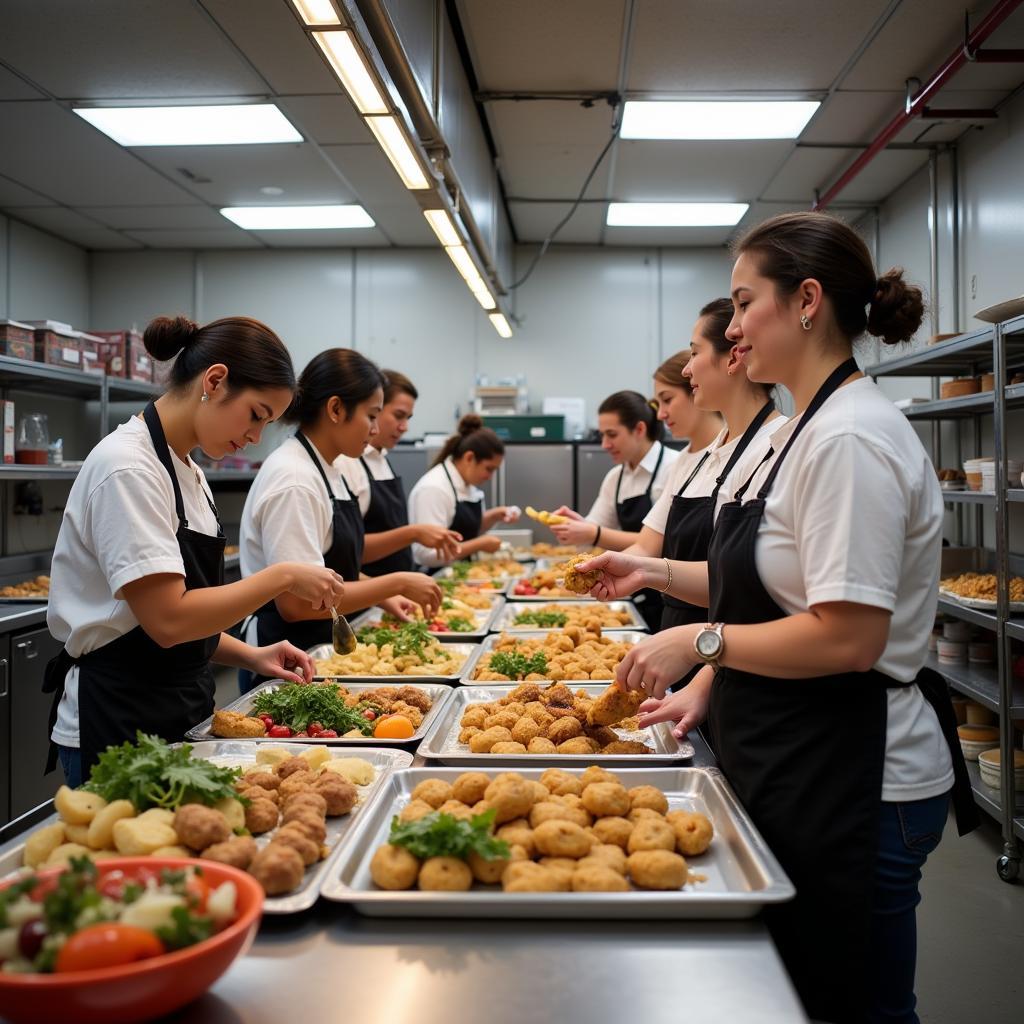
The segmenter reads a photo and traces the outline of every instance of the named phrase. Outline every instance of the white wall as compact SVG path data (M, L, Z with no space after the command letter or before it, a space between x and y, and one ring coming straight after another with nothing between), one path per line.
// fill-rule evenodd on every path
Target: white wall
M29 320L52 319L69 323L78 328L87 328L90 314L88 254L82 249L15 220L0 216L0 241L5 251L0 260L0 315L14 319Z

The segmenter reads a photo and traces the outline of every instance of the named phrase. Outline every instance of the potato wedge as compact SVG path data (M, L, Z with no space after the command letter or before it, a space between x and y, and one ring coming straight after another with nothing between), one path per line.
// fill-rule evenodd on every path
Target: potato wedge
M259 749L256 754L256 765L261 766L266 765L272 768L293 756L291 752L281 747L261 744Z
M42 865L57 848L66 842L64 822L57 822L38 829L27 838L24 849L23 860L24 866L34 868Z
M170 810L162 808L151 808L138 815L139 819L149 822L157 822L173 827L174 812Z
M308 762L311 770L317 770L330 759L330 752L326 746L312 746L302 752L299 756Z
M135 808L129 800L122 799L113 801L100 810L89 825L86 845L95 850L109 849L113 847L113 825L119 820L136 816Z
M153 850L150 856L162 858L190 858L196 855L184 845L168 845Z
M245 828L245 807L237 800L233 798L224 798L212 805L213 809L221 813L226 819L232 831L239 828Z
M148 856L161 847L179 845L177 834L172 827L158 820L147 819L142 816L136 818L122 818L113 824L113 839L116 849L125 856Z
M69 824L78 825L88 825L99 811L106 805L106 801L98 795L82 790L73 790L64 784L57 792L54 799L56 810L63 821Z
M92 852L86 847L76 843L64 843L55 848L48 857L43 866L47 868L55 867L64 865L68 863L72 857L78 857L87 856Z
M75 843L84 846L88 846L87 838L88 840L89 825L84 825L64 824L66 842Z

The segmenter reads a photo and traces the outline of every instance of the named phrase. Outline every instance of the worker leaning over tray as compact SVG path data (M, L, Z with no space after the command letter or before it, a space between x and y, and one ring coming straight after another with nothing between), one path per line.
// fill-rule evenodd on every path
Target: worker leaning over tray
M256 649L222 632L268 601L286 593L297 608L316 610L334 605L344 592L341 577L324 566L285 560L240 582L224 585L224 535L204 475L188 455L197 446L215 460L258 442L266 424L279 417L291 401L296 381L288 351L272 330L255 320L232 316L201 327L184 318L160 318L148 324L143 339L148 352L159 361L175 358L168 391L101 441L89 454L70 491L52 561L48 627L66 647L47 667L45 690L54 693L50 771L59 755L68 785L79 786L105 747L135 739L137 729L175 741L213 712L215 693L210 661L294 680L312 677L312 663L304 653L282 639Z
M922 319L922 294L894 268L878 278L864 242L849 225L820 213L780 215L755 228L739 244L731 282L735 314L728 332L753 380L780 382L792 393L797 413L772 431L770 452L719 513L706 562L677 562L606 553L580 567L601 569L594 596L621 596L639 585L658 586L691 603L709 605L711 624L678 626L635 646L617 671L620 684L661 698L666 686L696 664L709 665L685 689L662 702L646 701L642 724L674 718L687 730L708 716L720 767L796 888L795 901L766 910L766 921L810 1017L823 1021L915 1021L916 908L921 867L941 836L952 794L961 833L978 823L947 689L938 674L923 668L936 608L943 512L935 471L908 421L857 367L850 346L866 330L891 345L912 338Z
M314 356L300 377L295 398L285 418L299 427L264 462L251 487L244 506L240 530L240 561L243 577L281 561L301 561L313 565L326 565L346 580L345 595L335 606L344 613L376 604L400 618L407 618L413 602L422 606L429 618L440 605L441 593L436 583L419 572L392 572L374 579L361 575L364 529L359 507L335 461L341 453L357 457L375 431L383 400L384 377L375 365L355 350L333 347ZM331 642L332 626L330 608L311 614L309 607L286 594L265 603L247 629L263 644L286 638L304 650ZM239 679L243 691L263 680L259 677Z
M387 456L408 430L419 393L408 377L397 371L384 369L385 379L382 408L377 420L377 428L358 459L342 454L335 463L343 477L351 486L362 516L365 532L362 571L371 578L395 571L412 571L416 568L410 545L414 542L434 551L440 559L454 558L462 536L438 524L409 524L407 499L401 478L395 474Z
M500 466L504 456L504 444L493 431L485 427L479 414L469 413L461 418L456 433L448 438L430 469L414 486L409 497L409 518L411 522L439 525L462 536L456 555L462 559L478 552L492 553L500 549L500 538L486 534L494 525L518 520L520 510L513 506L501 506L484 510L484 494L480 487L489 480ZM433 569L452 561L423 544L413 543L413 556L418 564Z

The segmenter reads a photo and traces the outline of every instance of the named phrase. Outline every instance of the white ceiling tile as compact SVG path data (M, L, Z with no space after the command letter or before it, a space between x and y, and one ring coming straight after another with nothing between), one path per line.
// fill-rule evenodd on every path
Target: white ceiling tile
M822 190L834 181L840 170L852 160L860 150L797 148L782 167L770 185L762 192L761 197L766 200L807 202L808 207L813 200L815 189Z
M842 192L836 199L843 202L864 202L869 205L874 205L887 197L912 175L926 164L928 159L928 151L886 150L877 155Z
M115 229L159 229L224 228L224 219L218 211L207 206L191 205L92 207L80 207L81 212Z
M72 209L58 206L43 206L39 207L26 207L12 211L12 215L21 220L55 234L63 236L66 231L78 229L85 230L102 229L106 226Z
M822 106L800 137L800 142L835 143L862 143L870 141L877 131L903 108L904 100L903 93L875 91L851 91L839 90Z
M602 146L571 146L553 144L506 149L498 167L508 198L575 199L600 154ZM610 162L607 154L590 182L585 198L598 198L607 196Z
M624 0L520 0L513 3L502 3L491 0L459 0L460 17L467 39L481 90L505 91L521 89L540 90L610 90L615 88L623 27Z
M519 242L542 242L569 211L571 203L545 203L511 202L510 207ZM599 244L608 204L601 202L582 204L556 238L556 244Z
M307 138L311 138L320 144L376 144L375 139L346 95L337 93L330 95L280 97L278 103L292 122Z
M341 146L324 146L324 153L364 203L370 205L377 200L395 203L409 197L409 193L377 143L365 145Z
M260 241L240 229L229 225L220 229L186 229L136 230L125 232L131 237L151 248L166 249L209 249L232 248L261 248Z
M134 0L130 3L79 3L66 0L4 0L4 30L0 38L0 58L58 98L77 99L263 95L267 88L197 3L186 0Z
M402 201L392 203L374 200L368 207L368 211L380 229L392 243L398 246L436 247L438 242L424 217L418 203L408 194Z
M492 101L485 105L493 131L500 136L500 140L509 148L518 148L525 145L541 145L602 146L611 134L613 111L607 104L599 102L590 107L584 107L577 101L538 100L534 101Z
M30 189L7 178L0 176L0 207L37 206L55 205L51 200Z
M118 232L98 227L87 229L75 229L59 232L60 236L88 250L101 251L126 250L143 250L143 245L139 242Z
M383 233L376 229L351 229L343 230L291 231L285 230L252 233L271 248L333 248L342 249L375 246L386 246L390 243Z
M43 98L43 94L32 87L16 74L4 67L0 66L0 101L38 99Z
M618 245L631 246L713 247L726 245L733 229L726 227L679 228L642 228L606 227L605 232L605 244L612 246Z

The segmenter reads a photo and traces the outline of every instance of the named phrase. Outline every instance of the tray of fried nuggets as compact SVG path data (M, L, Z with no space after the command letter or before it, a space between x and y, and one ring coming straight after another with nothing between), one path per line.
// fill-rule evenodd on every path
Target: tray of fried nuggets
M365 915L437 918L735 919L751 917L764 906L792 899L795 890L717 768L633 768L613 772L594 766L567 769L536 767L512 774L495 768L486 772L433 767L394 771L351 833L320 889L326 899L347 903ZM415 822L421 829L445 814L468 820L483 812L494 817L489 830L507 846L487 856L413 856L407 845L391 844L393 822Z
M627 693L608 683L583 684L526 682L518 684L494 684L465 686L457 690L434 721L417 750L419 756L451 766L504 766L531 767L538 763L577 766L675 765L691 763L695 752L691 743L674 736L669 722L641 729L635 717L643 693Z

